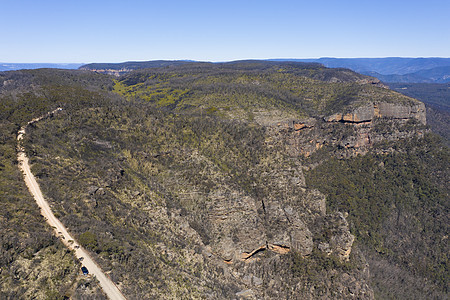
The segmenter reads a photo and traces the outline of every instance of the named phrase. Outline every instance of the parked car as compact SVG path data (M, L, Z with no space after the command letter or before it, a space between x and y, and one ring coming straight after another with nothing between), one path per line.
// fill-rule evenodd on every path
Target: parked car
M84 266L82 267L81 268L81 269L84 275L88 275L89 273L88 269Z

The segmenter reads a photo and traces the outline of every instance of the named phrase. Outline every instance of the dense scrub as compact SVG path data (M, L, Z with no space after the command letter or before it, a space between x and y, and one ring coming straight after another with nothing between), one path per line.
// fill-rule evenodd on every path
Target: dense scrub
M252 61L224 64L184 64L176 68L158 68L141 70L125 75L115 82L114 91L131 99L142 99L158 106L181 112L217 114L222 117L259 122L263 124L270 124L283 120L307 116L328 115L344 108L348 110L367 101L369 96L372 101L394 101L398 103L412 101L407 97L379 87L380 85L375 79L357 74L349 70L328 69L316 64L284 63L274 63Z
M184 294L199 295L210 293L219 298L233 296L239 287L231 285L220 274L212 262L202 260L200 246L221 238L212 234L207 219L208 210L212 207L215 193L226 190L230 193L237 191L247 195L263 197L265 193L282 193L262 187L262 181L255 170L267 151L264 147L264 131L260 128L234 122L224 121L211 117L192 117L161 112L134 103L117 106L100 107L90 110L64 112L58 117L36 124L26 141L33 164L33 171L39 178L45 194L50 200L57 215L78 237L80 243L95 253L98 260L107 271L112 270L111 277L123 283L127 294L137 297L161 297L166 294L180 297ZM183 226L192 227L197 231L202 241L192 236L192 230ZM188 285L181 284L188 280L193 283ZM266 167L260 166L260 172Z
M370 298L373 294L368 284L368 270L373 274L372 284L380 297L402 297L401 290L415 285L419 296L441 296L446 294L447 262L446 228L448 211L448 170L442 161L448 161L448 151L431 136L418 139L417 122L376 121L373 130L387 139L395 131L398 137L361 156L339 155L345 148L340 141L353 139L359 130L351 124L325 123L322 117L337 110L348 111L369 100L411 104L414 100L384 88L369 78L347 70L332 70L313 64L241 62L231 64L185 64L137 71L118 78L82 71L62 71L42 70L0 74L2 137L2 192L8 205L2 220L5 229L6 245L12 241L18 245L10 256L7 251L2 274L15 274L19 282L43 282L17 272L7 264L40 257L36 253L47 253L59 268L53 270L65 279L58 282L49 280L45 285L52 296L100 297L95 282L80 280L76 277L79 265L50 233L27 192L15 165L15 132L29 120L59 106L64 109L54 116L29 126L24 143L33 171L54 212L130 299L161 298L237 298L245 295L263 298L328 298L351 297ZM310 136L293 128L267 125L305 117L317 119L314 134L332 142L312 147L319 149L310 157L304 157L298 144ZM348 257L331 251L331 242L346 235L347 219L357 242L341 252L352 251ZM284 235L294 226L304 242L297 250ZM396 286L382 279L390 276L403 281ZM327 215L322 209L324 197L317 189L327 195ZM302 172L306 165L310 171L305 182ZM24 205L18 211L15 201ZM16 187L20 193L11 196Z
M60 299L64 297L92 297L98 299L105 298L92 278L81 279L80 264L75 258L52 233L52 229L46 224L44 219L41 215L38 207L27 188L17 165L16 142L16 136L18 129L32 119L56 108L62 101L56 102L50 95L43 92L36 93L29 90L29 86L32 82L32 76L18 72L10 72L1 74L3 85L0 91L2 95L0 102L0 193L2 207L0 214L0 299ZM4 85L9 81L14 87Z
M449 278L448 269L448 256L449 250L447 241L449 202L448 178L449 174L448 166L449 156L448 150L436 136L430 134L421 139L412 139L392 144L380 145L380 149L392 147L397 150L378 155L375 150L369 154L345 160L332 159L328 160L307 174L307 184L324 192L328 199L328 209L348 212L353 232L365 247L374 263L379 266L384 264L385 270L381 267L373 269L374 285L379 288L380 297L400 296L403 288L394 285L389 288L387 286L399 279L386 280L393 274L397 274L387 266L393 264L406 271L404 275L415 297L436 297L441 294L436 290L441 289L442 294L447 292ZM423 278L431 279L439 288L425 288L420 292L414 289L425 285Z

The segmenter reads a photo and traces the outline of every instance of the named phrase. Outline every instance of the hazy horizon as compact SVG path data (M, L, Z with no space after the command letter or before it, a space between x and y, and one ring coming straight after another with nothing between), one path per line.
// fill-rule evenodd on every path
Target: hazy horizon
M181 61L204 62L209 62L216 63L237 61L246 60L313 60L329 58L330 59L386 59L390 58L411 59L425 58L426 59L432 58L445 59L450 59L450 56L446 57L438 56L419 56L415 57L411 56L396 56L374 57L345 57L327 56L325 57L282 57L260 58L244 58L229 60L219 60L215 61L209 60L178 59L159 59L137 60L132 59L120 61L101 61L79 62L47 62L49 61L41 62L18 62L16 61L12 62L0 61L0 64L4 65L13 64L19 65L20 64L26 65L31 64L66 65L82 65L94 63L115 63L136 62L159 61Z

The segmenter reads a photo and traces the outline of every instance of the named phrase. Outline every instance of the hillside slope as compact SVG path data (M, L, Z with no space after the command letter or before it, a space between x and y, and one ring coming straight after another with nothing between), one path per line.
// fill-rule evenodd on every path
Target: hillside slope
M441 161L448 161L448 150L427 130L424 104L388 89L375 79L346 70L325 68L317 64L273 63L246 61L223 64L188 63L183 65L134 71L118 78L84 71L57 71L43 70L3 74L1 90L4 115L20 124L23 110L33 114L45 109L63 106L63 113L32 126L24 143L35 175L55 213L120 286L128 298L202 298L307 299L397 297L423 298L446 297L448 246L445 242L448 220L448 168Z
M68 251L56 237L52 235L53 229L49 227L41 215L38 207L29 193L17 164L16 145L17 131L30 120L56 108L57 104L51 100L43 97L36 97L31 86L31 74L19 72L0 73L0 191L2 208L0 212L0 299L59 299L70 296L74 299L105 299L94 278L81 276L80 263L72 253Z

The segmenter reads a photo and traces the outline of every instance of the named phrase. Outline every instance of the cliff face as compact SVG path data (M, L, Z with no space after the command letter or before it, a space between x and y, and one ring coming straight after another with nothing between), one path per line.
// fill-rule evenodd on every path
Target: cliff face
M195 236L204 259L210 263L223 269L225 276L216 275L222 285L230 284L230 279L236 286L236 291L233 296L238 298L261 299L290 298L303 299L330 298L334 294L346 298L373 299L373 293L368 283L367 266L358 249L354 254L353 244L355 239L344 214L338 212L326 213L326 197L318 191L306 188L302 165L297 161L290 161L289 165L281 166L269 159L268 166L260 165L245 172L256 190L256 194L249 194L232 185L223 183L212 186L207 194L199 192L182 196L181 203L196 203L195 207L183 205L186 211L177 223L182 223L188 220L190 233L185 236ZM203 162L205 158L194 153L191 160ZM333 267L312 267L316 264L331 264ZM292 275L292 268L300 269L296 275ZM176 258L178 253L172 253ZM321 282L316 281L320 276ZM210 169L210 173L217 172Z
M259 201L256 199L237 194L225 196L218 193L212 197L214 201L213 207L209 210L208 219L203 220L209 224L210 239L208 240L210 251L216 255L228 264L235 264L259 261L259 265L263 262L260 255L263 250L283 255L293 251L299 253L303 256L309 256L319 244L313 240L315 235L313 233L319 234L332 224L339 227L333 233L321 242L326 248L327 255L334 253L342 262L348 260L353 245L354 237L350 234L348 226L342 213L336 219L334 215L326 214L325 209L325 197L316 190L302 192L301 188L297 191L299 202L290 205L281 200L268 198ZM285 178L284 180L296 180L299 174ZM281 179L276 179L280 183L284 181ZM305 215L301 216L302 211Z
M294 156L300 155L308 157L323 148L333 149L339 157L348 157L357 154L366 154L375 144L385 141L393 141L416 136L423 136L427 131L425 127L426 123L426 113L424 104L417 101L409 103L396 103L380 102L375 104L369 103L354 109L347 113L338 113L322 118L311 118L281 122L274 124L271 128L274 143L285 145L287 151Z
M368 103L360 107L359 107L348 113L339 113L339 112L324 118L328 122L341 122L356 123L371 122L378 118L388 118L405 120L412 119L416 119L424 125L426 125L426 112L424 103L418 102L417 103L403 104L385 102L373 103Z
M132 71L132 69L123 68L121 69L94 69L90 68L80 67L80 70L88 70L94 72L108 75L112 75L116 77L118 77L124 74L128 73Z

